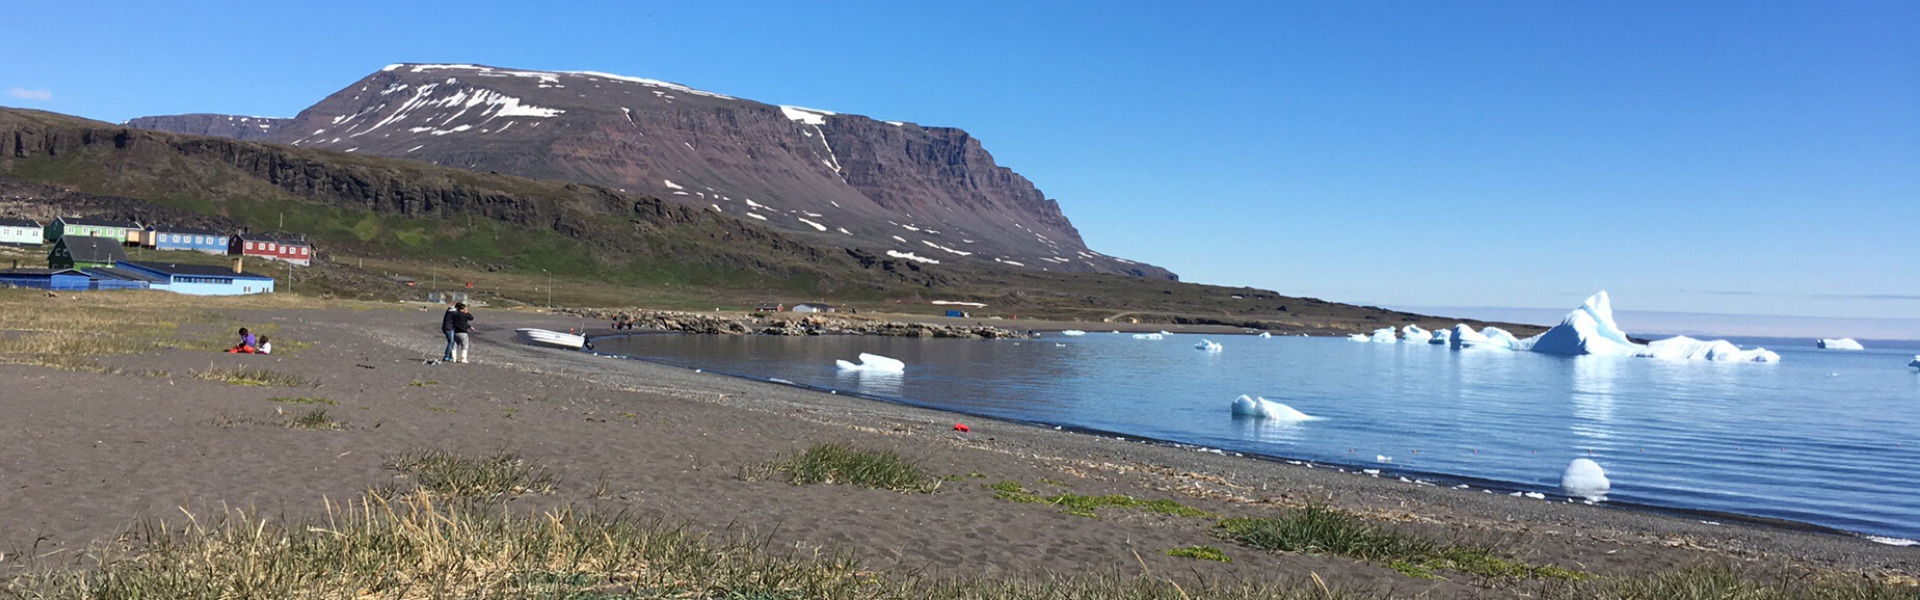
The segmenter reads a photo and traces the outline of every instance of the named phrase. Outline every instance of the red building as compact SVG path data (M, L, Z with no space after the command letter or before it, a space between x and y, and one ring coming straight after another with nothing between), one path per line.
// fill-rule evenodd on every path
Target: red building
M228 255L265 258L284 261L303 266L311 265L313 251L312 246L306 242L288 237L264 234L237 234L230 237Z

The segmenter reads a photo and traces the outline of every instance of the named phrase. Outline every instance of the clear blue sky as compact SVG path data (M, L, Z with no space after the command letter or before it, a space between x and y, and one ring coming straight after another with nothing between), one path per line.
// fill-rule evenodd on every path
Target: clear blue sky
M1191 281L1255 286L1346 301L1407 306L1569 307L1602 288L1624 309L1873 318L1920 315L1920 2L1325 2L1216 4L1081 2L660 3L338 2L329 3L99 2L6 2L9 56L0 62L0 102L114 121L150 113L211 112L287 116L389 62L465 62L538 69L594 70L658 78L753 99L969 129L1000 159L1058 199L1094 249L1167 266Z

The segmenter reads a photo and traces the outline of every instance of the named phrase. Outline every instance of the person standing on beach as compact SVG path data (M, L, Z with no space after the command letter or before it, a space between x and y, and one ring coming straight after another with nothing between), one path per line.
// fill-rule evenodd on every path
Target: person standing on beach
M470 345L470 335L473 330L472 324L474 317L468 310L466 304L462 302L455 305L456 312L452 316L453 338L454 342L452 353L456 361L460 363L468 363L468 353Z
M455 306L449 305L443 316L441 327L446 344L442 362L450 362L454 361L455 339L455 323L458 310Z

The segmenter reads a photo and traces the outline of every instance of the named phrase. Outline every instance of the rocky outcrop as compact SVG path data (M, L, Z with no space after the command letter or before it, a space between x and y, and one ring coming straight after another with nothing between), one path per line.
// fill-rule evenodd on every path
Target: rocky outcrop
M879 321L819 315L800 316L788 315L741 319L709 314L631 309L564 309L560 312L606 322L631 323L636 329L683 333L718 335L746 335L751 334L793 336L824 335L870 335L900 337L995 339L1026 337L1021 333L997 327L941 325L911 322Z
M139 117L122 124L134 128L192 135L200 135L241 140L271 140L282 126L292 120L285 118L258 117L197 113L191 114Z
M1174 279L1165 269L1092 252L1056 203L1025 178L996 162L977 139L965 131L760 103L665 82L596 73L543 72L462 65L391 65L329 96L287 121L260 128L261 140L313 148L404 158L471 170L586 183L666 199L678 207L720 212L779 229L815 243L880 253L911 253L930 261L990 264L1041 270L1106 273ZM223 135L219 117L193 116L130 120L131 126L189 133Z

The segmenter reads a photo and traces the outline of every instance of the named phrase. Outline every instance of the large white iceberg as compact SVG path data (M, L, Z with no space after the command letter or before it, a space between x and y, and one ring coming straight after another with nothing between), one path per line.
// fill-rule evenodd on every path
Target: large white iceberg
M1573 355L1633 355L1644 349L1633 341L1615 324L1608 295L1604 290L1587 299L1581 306L1568 314L1560 324L1539 335L1521 341L1515 348L1550 354Z
M1397 340L1395 330L1391 327L1386 327L1374 331L1370 337L1370 341L1378 343L1395 343Z
M1203 338L1199 343L1195 345L1195 349L1211 353L1218 353L1223 351L1223 345Z
M1430 342L1433 336L1432 333L1420 327L1416 324L1410 324L1403 327L1402 342L1412 344L1421 344Z
M1516 348L1518 341L1512 334L1502 329L1489 326L1477 332L1465 324L1457 324L1449 336L1449 346L1454 349L1483 348L1492 348L1512 350Z
M1817 343L1817 347L1822 349L1837 350L1864 350L1864 347L1857 341L1851 338L1841 338L1837 339L1820 339Z
M846 360L836 360L839 370L851 372L904 373L905 363L899 360L879 355L862 352L859 356L861 362L857 364Z
M1232 414L1267 419L1280 422L1291 423L1320 420L1320 418L1305 414L1285 404L1260 397L1256 398L1245 395L1241 395L1232 402Z
M1578 308L1567 315L1560 324L1539 335L1522 340L1513 340L1509 334L1507 345L1511 349L1563 355L1596 355L1631 356L1668 359L1749 362L1779 362L1779 354L1760 348L1745 351L1725 340L1704 341L1682 336L1657 341L1644 345L1632 341L1614 321L1607 292L1601 291L1588 299ZM1456 326L1454 348L1462 347L1461 332L1467 330L1464 325ZM1493 340L1486 345L1499 345L1501 341Z
M1602 499L1610 489L1610 482L1601 467L1591 459L1581 458L1572 461L1563 472L1561 483L1562 488L1571 495L1583 497L1592 500Z

